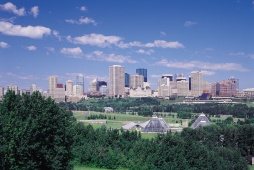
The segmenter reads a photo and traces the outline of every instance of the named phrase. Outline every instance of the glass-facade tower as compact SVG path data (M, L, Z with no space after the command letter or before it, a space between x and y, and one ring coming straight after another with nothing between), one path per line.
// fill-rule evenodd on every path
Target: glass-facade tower
M143 75L144 77L144 82L147 82L147 69L142 68L138 68L137 70L136 68L136 73L140 75Z

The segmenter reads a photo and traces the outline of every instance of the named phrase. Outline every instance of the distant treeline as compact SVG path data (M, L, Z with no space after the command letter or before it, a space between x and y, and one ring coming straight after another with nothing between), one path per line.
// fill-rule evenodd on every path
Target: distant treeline
M197 104L168 104L166 105L161 103L160 99L154 98L123 98L111 99L105 98L99 100L96 102L89 102L85 100L79 103L60 103L60 106L69 110L88 110L100 112L104 112L103 107L113 107L115 112L125 113L127 109L128 110L143 116L151 116L155 112L162 112L191 113L199 113L203 112L208 115L231 115L238 118L254 118L254 107L249 107L245 104L232 104L228 103L222 104L215 103ZM187 118L191 115L182 115Z

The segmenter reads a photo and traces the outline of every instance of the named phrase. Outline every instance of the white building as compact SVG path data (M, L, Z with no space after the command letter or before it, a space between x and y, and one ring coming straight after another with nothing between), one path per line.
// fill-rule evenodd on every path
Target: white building
M246 88L248 89L243 89L244 96L250 97L254 97L254 88Z
M203 92L203 73L200 71L192 71L191 74L191 94L194 96L200 96Z
M57 87L55 88L54 95L54 100L57 102L65 102L65 87L64 89L63 84L57 84Z
M9 90L14 91L17 96L18 92L18 86L16 85L8 85L7 88L7 92Z
M4 95L4 87L0 86L0 100L2 100Z
M143 87L144 83L144 76L142 75L135 74L137 75L131 75L130 78L130 88L135 88L139 87L143 88L144 86Z
M109 67L109 96L116 97L124 97L125 93L125 67L120 65L114 65Z
M100 85L99 91L101 94L102 95L107 95L107 86L106 85L102 85L101 87Z
M55 91L57 84L57 77L55 76L49 76L49 93L50 95L54 100L55 96Z
M30 94L31 94L36 91L37 91L35 83L34 85L33 83L30 87Z
M89 82L89 92L96 92L97 90L97 86L98 78L97 78L93 79L93 80Z
M177 95L180 96L188 96L189 94L189 81L184 80L181 80L176 82L177 84Z
M170 96L177 95L177 88L176 83L177 82L173 81L173 75L171 74L164 74L160 79L159 77L158 84L158 93L159 97L165 97L163 98Z
M68 96L72 96L73 94L73 81L69 80L67 80L66 83L66 95Z
M145 97L152 97L152 89L151 91L150 87L142 88L140 86L136 88L131 88L129 91L129 97L138 97L136 98Z
M83 96L83 87L80 85L74 85L73 88L73 95L76 96Z

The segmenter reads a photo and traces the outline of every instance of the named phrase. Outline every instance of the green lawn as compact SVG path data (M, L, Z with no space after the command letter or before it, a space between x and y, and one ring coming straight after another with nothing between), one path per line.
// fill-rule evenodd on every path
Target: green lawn
M254 170L254 166L248 165L249 170Z

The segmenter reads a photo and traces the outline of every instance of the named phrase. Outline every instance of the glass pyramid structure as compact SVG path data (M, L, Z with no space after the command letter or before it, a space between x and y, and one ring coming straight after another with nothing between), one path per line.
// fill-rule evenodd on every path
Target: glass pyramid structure
M207 117L206 117L204 113L201 113L199 116L191 126L192 129L195 129L201 126L206 126L211 124L211 123Z
M167 131L169 128L167 124L164 120L164 119L156 117L157 116L153 116L149 121L144 128L142 132L157 132L162 133L167 132Z

